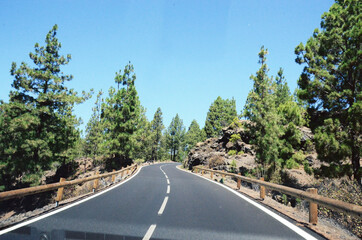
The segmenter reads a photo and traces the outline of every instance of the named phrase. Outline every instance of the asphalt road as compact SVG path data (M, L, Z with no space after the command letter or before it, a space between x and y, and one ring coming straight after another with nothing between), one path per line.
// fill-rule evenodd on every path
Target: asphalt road
M0 236L0 240L17 239L40 239L44 240L67 239L128 239L279 239L310 239L319 237L305 229L301 229L288 221L289 227L277 220L258 207L242 199L238 194L210 181L178 169L174 163L169 164L158 164L142 168L138 174L126 182L105 193L56 213L28 224Z

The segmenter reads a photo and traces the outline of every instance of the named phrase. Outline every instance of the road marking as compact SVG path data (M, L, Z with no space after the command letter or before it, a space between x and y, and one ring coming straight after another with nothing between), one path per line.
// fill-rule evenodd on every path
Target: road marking
M168 200L168 196L166 196L163 202L159 211L158 210L158 215L162 215L162 214L164 210Z
M35 218L28 221L26 221L8 228L1 231L0 230L0 235L2 235L9 232L19 228L35 222L55 214L63 211L80 204L94 198L99 196L127 182L133 178L140 172L143 167L143 165L136 174L127 179L122 182L103 191L98 193L79 201L72 204L68 205L56 210L51 212Z
M165 193L169 194L170 192L170 185L168 185L167 188L167 192Z
M156 227L156 224L152 224L154 225L151 225L145 235L142 240L149 240L151 237Z
M167 179L167 184L170 184L170 182L168 178Z
M182 171L184 171L190 174L192 174L209 181L222 187L233 193L239 197L243 199L249 203L263 211L278 221L304 238L310 240L317 240L317 239L292 223L278 215L272 211L261 205L248 198L239 192L236 191L218 182L209 179L203 176L198 175L194 173L191 173L185 170L184 170L177 167L176 168Z

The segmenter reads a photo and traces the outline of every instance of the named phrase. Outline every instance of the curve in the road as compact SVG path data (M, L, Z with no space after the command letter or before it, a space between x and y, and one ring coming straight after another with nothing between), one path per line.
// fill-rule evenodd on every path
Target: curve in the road
M38 236L42 234L48 235L52 239L112 239L248 239L315 239L313 235L306 232L278 215L223 185L191 173L176 169L176 164L158 164L142 167L134 176L119 184L103 192L40 217L13 227L13 228L0 232L0 240L17 239L33 239L26 236Z

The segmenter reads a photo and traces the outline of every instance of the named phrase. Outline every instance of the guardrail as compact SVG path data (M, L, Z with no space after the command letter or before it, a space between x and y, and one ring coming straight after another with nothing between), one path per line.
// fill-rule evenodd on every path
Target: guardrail
M67 181L63 178L60 179L60 182L56 183L20 189L3 192L0 192L0 201L2 201L25 196L54 190L58 189L58 193L55 199L57 207L59 203L62 200L64 187L67 187L94 180L93 187L93 191L94 193L98 186L98 182L100 178L104 178L112 176L112 182L114 182L117 174L122 174L122 178L125 171L126 171L126 174L129 174L129 170L134 171L137 169L137 165L135 164L117 171L113 170L113 172L101 174L97 173L95 176Z
M241 181L257 184L260 186L260 198L263 199L265 198L265 188L277 191L299 198L309 201L309 223L316 225L318 217L317 204L333 210L341 211L359 218L362 219L362 206L356 205L333 199L321 196L317 194L317 189L313 188L310 188L305 191L292 188L272 183L265 182L263 178L259 180L246 177L240 174L236 174L215 170L205 168L198 166L193 167L193 169L196 173L200 170L202 175L206 173L206 172L210 172L210 178L213 179L213 173L218 173L224 178L228 176L234 177L238 179L237 188L240 189Z

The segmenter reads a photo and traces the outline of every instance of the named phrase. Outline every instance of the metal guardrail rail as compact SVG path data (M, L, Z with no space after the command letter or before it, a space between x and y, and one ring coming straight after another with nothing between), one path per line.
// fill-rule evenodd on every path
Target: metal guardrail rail
M64 187L68 187L90 181L95 180L93 186L93 192L98 186L98 181L100 178L104 178L112 176L112 182L114 182L116 175L127 171L127 175L130 170L136 170L138 165L134 164L134 165L128 167L120 170L102 174L97 174L93 176L85 178L67 181L63 178L60 179L60 182L56 183L49 184L20 189L3 192L0 192L0 201L2 201L25 196L54 190L58 189L58 193L56 199L57 204L62 199L63 191Z
M305 191L272 183L263 181L264 179L259 180L250 178L236 174L215 170L204 168L199 166L195 166L192 170L196 172L201 171L201 175L209 171L212 179L213 177L213 173L217 173L223 176L229 176L234 177L238 179L237 188L240 189L240 182L243 181L260 185L260 198L263 199L265 198L265 188L277 191L299 198L309 201L310 205L309 218L309 222L313 224L317 224L317 204L333 210L340 211L359 218L362 219L362 206L352 204L318 195L317 193L317 189L313 188L308 189Z

